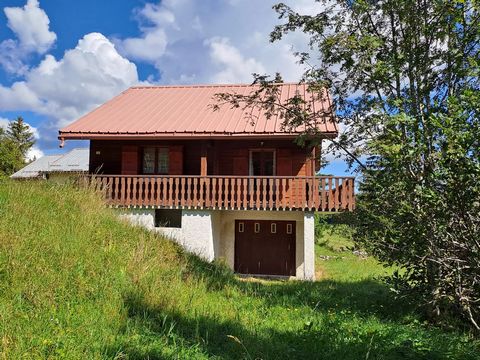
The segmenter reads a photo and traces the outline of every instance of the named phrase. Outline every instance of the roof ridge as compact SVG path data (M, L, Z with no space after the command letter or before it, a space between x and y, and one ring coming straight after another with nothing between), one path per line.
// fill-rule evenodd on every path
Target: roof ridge
M138 85L132 86L128 89L144 89L165 88L204 88L227 87L250 87L257 86L260 84L246 83L242 83L228 84L224 83L224 84L176 84L169 85L167 84L155 85ZM273 85L301 85L306 84L299 82L285 82L281 83L273 83Z

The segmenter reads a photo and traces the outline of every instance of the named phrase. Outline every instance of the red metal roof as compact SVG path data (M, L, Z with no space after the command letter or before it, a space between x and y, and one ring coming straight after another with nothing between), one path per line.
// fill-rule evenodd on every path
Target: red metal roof
M251 110L233 109L228 105L221 106L219 111L213 111L212 107L216 102L214 95L218 93L232 93L247 95L258 88L258 85L194 85L190 86L166 86L132 87L66 127L60 130L59 139L133 138L204 137L221 137L240 136L245 137L264 136L296 136L302 129L291 132L282 128L282 119L278 117L267 118L259 109L252 110L255 120L252 124ZM331 108L330 98L326 91L321 101L317 99L312 100L314 111L323 114L319 119L318 130L328 136L337 136L338 129ZM315 98L308 92L306 84L279 84L281 92L281 101L285 101L298 93L309 99Z

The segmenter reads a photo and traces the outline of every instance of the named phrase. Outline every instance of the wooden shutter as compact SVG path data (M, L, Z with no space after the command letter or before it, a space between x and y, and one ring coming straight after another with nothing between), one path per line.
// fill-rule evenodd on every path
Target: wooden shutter
M236 149L233 153L233 175L238 176L248 176L249 174L249 154L248 150L244 149Z
M122 146L122 158L121 171L122 175L138 175L138 158L139 160L138 151L138 146Z
M179 145L175 146L173 146L169 147L169 175L183 175L183 146Z

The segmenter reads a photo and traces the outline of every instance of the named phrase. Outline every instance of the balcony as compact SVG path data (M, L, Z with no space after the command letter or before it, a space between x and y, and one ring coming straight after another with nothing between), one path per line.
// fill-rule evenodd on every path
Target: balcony
M102 192L108 205L114 207L130 207L218 209L241 210L279 210L332 211L350 211L355 208L354 177L295 177L277 176L273 177L233 176L151 176L98 175L89 177L94 189Z

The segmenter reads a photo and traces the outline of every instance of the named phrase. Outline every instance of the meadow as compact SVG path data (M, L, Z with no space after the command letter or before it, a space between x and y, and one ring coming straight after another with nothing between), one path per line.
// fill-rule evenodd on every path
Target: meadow
M317 282L275 281L238 278L220 262L210 264L186 253L173 243L154 234L121 222L112 209L106 209L97 195L90 191L44 182L12 182L4 179L0 184L0 358L5 359L306 359L480 359L480 338L460 329L440 329L427 324L411 305L395 296L380 279L390 271L362 252L353 252L348 235L341 227L326 226L316 241Z

